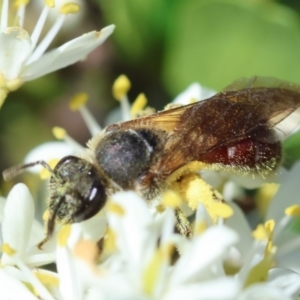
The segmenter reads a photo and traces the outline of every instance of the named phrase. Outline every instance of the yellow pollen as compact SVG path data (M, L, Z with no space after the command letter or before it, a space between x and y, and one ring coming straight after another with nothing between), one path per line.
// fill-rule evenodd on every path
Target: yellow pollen
M147 104L147 99L145 95L146 94L140 93L134 102L131 107L131 115L133 118L137 116L139 112L140 112L144 109Z
M52 132L56 139L61 140L63 140L65 138L66 134L66 130L60 127L53 127Z
M48 221L50 218L50 212L48 209L44 211L46 212L43 213L43 218L42 216L43 221Z
M45 0L45 5L49 7L50 8L54 8L55 6L55 0Z
M70 110L75 111L76 111L86 103L88 99L88 94L86 93L78 93L73 96L73 97L70 101L69 106Z
M116 239L117 235L111 228L107 230L106 235L104 242L104 249L103 247L104 252L111 253L113 253L115 251L116 247Z
M15 0L13 6L14 4L14 6L16 9L19 8L19 7L24 5L25 7L29 2L29 0Z
M107 210L110 212L118 215L121 216L125 215L125 210L124 212L123 206L122 208L119 204L110 202L110 203L107 204Z
M298 205L293 205L291 206L286 208L285 210L285 214L288 216L295 216L299 217L300 215L300 206Z
M268 183L266 184L265 184L260 187L255 195L255 203L261 215L265 215L271 201L277 192L280 184Z
M267 255L256 265L249 271L248 276L245 283L244 288L249 286L255 283L264 282L268 279L268 271L271 269L273 261L273 254L268 254L270 255Z
M47 169L43 168L42 167L40 174L41 179L44 180L48 179L52 175ZM59 161L59 159L51 159L51 160L47 162L51 169L54 169L57 164Z
M74 14L80 11L80 5L76 4L78 3L68 2L70 3L65 3L65 4L61 6L59 12L62 14Z
M195 225L195 227L194 231L196 235L200 235L201 234L206 230L208 226L207 226L206 222L202 221L199 221L201 222L197 222Z
M266 223L265 221L265 227L269 235L271 235L273 233L275 225L275 222L272 218L270 221L269 219Z
M181 199L179 195L179 194L171 190L167 190L163 195L162 199L162 203L164 206L171 207L176 208L174 207L179 207L181 203Z
M169 261L172 254L174 250L175 249L173 245L169 244L164 246L157 250L150 261L149 265L145 268L144 273L142 276L143 288L143 289L147 295L152 295L154 291L157 282L160 278L159 277L161 268L163 267L163 263Z
M35 275L45 286L50 287L58 287L59 285L59 280L58 278L51 275L52 274L36 272Z
M2 252L10 256L13 256L16 252L16 250L11 247L8 243L4 243L2 246Z
M252 236L256 239L260 241L264 241L268 239L269 236L267 231L264 225L260 224L259 224L256 229L252 232Z
M71 225L69 224L67 224L63 226L59 232L57 237L58 245L62 247L66 247L68 238L69 238L71 231Z
M121 101L128 92L131 87L131 84L127 76L125 75L120 75L115 81L112 88L112 92L115 99Z
M160 204L155 207L155 208L157 212L161 213L165 211L165 206L161 204Z
M232 216L233 215L233 211L231 207L225 203L219 202L213 202L211 205L211 212L217 216L221 218L226 219Z

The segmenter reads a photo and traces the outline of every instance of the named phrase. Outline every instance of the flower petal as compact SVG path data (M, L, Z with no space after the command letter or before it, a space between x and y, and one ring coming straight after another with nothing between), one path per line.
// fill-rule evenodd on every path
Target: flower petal
M211 273L211 269L215 263L222 263L224 257L228 255L228 249L238 241L238 235L233 231L227 227L219 225L221 226L209 227L202 235L195 237L191 244L191 247L184 252L174 267L174 272L171 279L172 285L176 285L179 283L185 282L201 278L208 278Z
M276 268L271 270L269 276L268 280L270 283L270 285L280 289L280 290L284 291L287 296L291 296L292 298L296 298L299 292L300 288L300 274L299 274L288 269L287 269Z
M185 105L191 103L191 101L199 101L213 96L213 95L217 93L213 90L202 86L198 83L193 83L185 90L176 97L172 102L172 103Z
M0 291L1 299L20 299L20 295L22 295L21 298L25 300L37 300L37 299L22 282L11 276L4 271L4 270L0 269L0 280L1 284L0 287Z
M28 81L52 72L70 65L84 59L88 54L104 42L113 31L115 27L113 24L104 28L99 32L94 31L90 32L68 42L56 49L44 55L39 59L33 62L24 68L21 74L21 76L24 81Z
M232 278L219 278L217 279L200 283L172 287L165 297L162 299L167 300L179 300L183 299L196 300L200 299L203 300L224 300L229 299L227 300L235 299L240 289L239 283Z
M31 49L31 41L29 36L27 32L21 28L17 27L8 27L5 31L0 33L0 72L4 75L5 79L9 80L17 78L24 61L26 60L30 53Z
M13 187L8 196L4 211L3 226L2 225L3 238L3 242L16 252L15 255L20 256L24 255L25 250L30 236L30 233L34 216L34 204L33 199L27 187L24 184L20 183ZM13 256L9 256L8 254L4 254L2 258L2 265L13 263Z
M294 165L292 169L285 174L281 179L281 185L278 191L270 204L267 215L265 219L268 220L273 219L278 222L284 215L284 212L287 207L296 204L300 204L300 199L298 196L300 193L300 187L299 183L300 173L300 161Z
M281 299L288 300L292 300L292 298L286 296L280 289L274 288L274 287L264 283L260 284L255 284L243 291L237 299L238 300L251 300L255 299L274 300L283 300Z

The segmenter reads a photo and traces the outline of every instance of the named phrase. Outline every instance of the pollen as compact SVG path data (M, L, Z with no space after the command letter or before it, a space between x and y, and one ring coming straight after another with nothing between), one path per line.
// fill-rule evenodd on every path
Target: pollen
M213 202L211 206L211 212L212 212L217 216L221 218L226 219L232 216L233 215L233 211L231 207L225 203L219 202Z
M265 227L269 235L270 233L270 236L273 232L275 227L275 222L272 218L271 220L269 220L265 223Z
M252 235L256 240L263 241L267 240L269 236L267 230L264 225L260 224L259 224L256 229L252 232Z
M116 242L117 234L110 228L109 228L106 233L104 243L103 253L113 253L115 251L116 247Z
M144 109L147 104L147 99L144 93L140 93L134 102L131 107L131 116L134 118Z
M118 215L121 216L125 215L125 210L124 212L123 206L122 208L119 204L115 203L109 203L107 206L107 210L110 212Z
M74 14L80 11L80 5L76 4L78 3L68 2L61 6L59 12L62 14Z
M175 249L173 245L165 245L156 251L153 256L149 263L149 265L145 268L143 276L143 288L146 294L148 295L152 295L155 289L156 284L160 277L160 273L161 269L165 262L169 261L172 254L174 250Z
M59 280L58 278L47 273L48 274L44 273L36 272L35 275L45 286L50 287L58 287L59 285Z
M19 7L24 5L25 7L29 2L29 0L15 0L13 6L14 4L14 6L16 9L19 8Z
M112 92L115 99L121 101L128 92L131 87L131 83L126 75L120 75L115 81L113 85Z
M45 0L45 5L49 7L50 8L54 8L55 6L55 0Z
M291 216L295 217L295 216L299 217L300 215L300 206L298 205L293 205L289 207L288 206L285 210L285 214L288 216Z
M60 127L53 127L52 132L56 139L57 138L59 140L63 140L65 138L66 134L66 130Z
M59 232L57 237L58 245L62 247L66 247L68 238L69 238L71 231L71 225L69 224L67 224L63 226Z
M86 93L78 93L73 96L73 97L70 101L69 106L70 110L75 111L79 110L88 100L88 94Z
M42 168L40 174L41 179L44 180L45 180L51 177L51 173L47 170L48 169ZM52 159L47 162L47 163L50 167L53 170L59 161L59 159Z
M198 222L195 225L194 231L196 235L199 235L203 233L207 228L208 227L206 222L202 221Z
M181 203L181 199L178 193L174 192L175 191L167 190L163 195L162 199L162 203L164 206L171 207L176 208L174 207L179 207Z
M251 285L256 283L263 282L267 281L268 277L268 271L271 269L273 261L273 255L271 254L266 256L260 262L251 269L246 280L244 287L247 287Z
M42 218L45 222L49 220L50 218L50 212L48 209L44 211L46 212L43 213L43 217Z
M10 256L13 256L16 252L16 250L11 247L8 243L4 243L2 246L2 252Z

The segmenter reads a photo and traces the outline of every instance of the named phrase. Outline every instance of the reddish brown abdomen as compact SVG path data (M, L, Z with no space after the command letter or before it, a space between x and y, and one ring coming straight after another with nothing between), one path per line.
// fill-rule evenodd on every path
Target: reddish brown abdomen
M231 167L239 167L237 168L256 170L264 173L268 173L277 168L281 160L282 152L281 143L277 140L273 132L266 128L260 127L250 133L248 138L232 142L209 151L201 156L200 161L211 164L222 164Z

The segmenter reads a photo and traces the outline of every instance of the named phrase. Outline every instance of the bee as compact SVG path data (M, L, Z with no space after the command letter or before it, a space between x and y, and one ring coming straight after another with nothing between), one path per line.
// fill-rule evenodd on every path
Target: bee
M150 203L169 187L170 179L177 180L187 172L197 172L202 169L225 170L233 173L266 175L275 170L280 165L282 158L281 140L300 124L300 86L273 78L261 77L255 77L248 79L239 79L211 98L187 105L167 110L132 120L111 125L90 140L84 157L68 156L61 159L53 170L43 161L36 162L7 169L3 174L6 181L29 167L39 163L51 172L48 206L50 217L47 224L45 241L40 242L40 246L50 237L54 230L55 222L72 223L89 219L101 210L112 193L122 190L134 190ZM197 167L186 168L192 164Z

